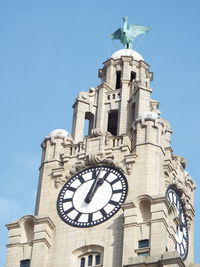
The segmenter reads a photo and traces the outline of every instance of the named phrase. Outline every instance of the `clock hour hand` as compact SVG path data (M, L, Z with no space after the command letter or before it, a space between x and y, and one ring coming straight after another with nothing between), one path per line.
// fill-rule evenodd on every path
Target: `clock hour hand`
M101 170L100 170L90 189L85 199L86 204L87 203L91 203L90 202L92 199L98 187L103 184L104 180L104 177L102 178L99 177L101 172ZM93 172L93 176L94 175L96 176L95 172Z

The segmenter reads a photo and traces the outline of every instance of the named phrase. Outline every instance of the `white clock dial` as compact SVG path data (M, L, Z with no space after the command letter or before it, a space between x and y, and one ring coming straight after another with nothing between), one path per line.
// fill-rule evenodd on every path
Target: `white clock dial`
M177 229L175 239L176 237L176 249L178 253L179 253L183 260L186 259L188 251L188 235L187 224L184 211L183 206L180 200L178 195L174 189L173 188L169 188L167 191L166 196L169 202L173 204L176 209L177 212L177 216L179 220L179 225L177 225Z
M89 227L94 226L101 223L105 221L111 217L120 209L121 205L125 200L127 193L128 187L126 179L124 175L120 171L113 167L107 166L100 166L96 167L90 167L80 172L75 175L68 181L66 183L61 190L58 197L57 206L58 213L61 219L68 224L78 227Z

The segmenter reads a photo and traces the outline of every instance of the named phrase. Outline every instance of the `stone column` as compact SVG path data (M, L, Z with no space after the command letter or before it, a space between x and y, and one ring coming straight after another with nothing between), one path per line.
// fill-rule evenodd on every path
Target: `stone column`
M86 104L84 102L78 101L75 103L74 110L73 120L72 131L72 136L75 142L77 143L83 140L84 134L84 128L85 118L85 114L87 110L86 109Z

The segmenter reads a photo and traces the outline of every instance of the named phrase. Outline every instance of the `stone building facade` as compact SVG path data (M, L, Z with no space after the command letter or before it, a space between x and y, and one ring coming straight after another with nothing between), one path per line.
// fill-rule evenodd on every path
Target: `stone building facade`
M95 88L90 88L88 92L81 92L75 100L72 130L71 136L67 131L59 129L52 132L44 139L42 146L43 150L35 211L35 215L27 215L14 222L7 225L9 232L6 267L94 267L174 266L200 266L193 264L194 260L194 197L195 183L185 169L185 159L174 154L171 145L171 136L172 132L169 122L160 117L159 102L151 98L152 89L150 85L153 77L150 67L138 52L128 49L123 49L116 52L103 64L103 68L99 70L100 85ZM84 134L86 121L88 121L88 133Z

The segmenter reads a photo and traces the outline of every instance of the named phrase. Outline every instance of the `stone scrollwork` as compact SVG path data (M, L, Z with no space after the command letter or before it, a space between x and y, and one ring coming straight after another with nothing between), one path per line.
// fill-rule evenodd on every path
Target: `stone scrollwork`
M99 153L95 153L87 155L81 160L76 162L72 167L69 173L69 175L67 175L67 179L70 176L75 174L76 173L89 166L95 165L102 164L114 165L114 161L113 163L114 157L112 153L110 153L106 155L104 154L106 153L100 152Z
M98 152L100 153L92 154L87 155L86 160L88 166L93 165L100 164L104 164L113 165L114 163L114 155L111 153L107 154L107 155L103 152Z
M120 162L116 161L112 152L107 153L101 152L97 153L95 153L86 155L83 160L78 161L74 164L70 170L68 175L65 177L68 178L76 173L89 166L98 165L103 164L110 165L114 166L118 168L124 173L130 175L132 172L133 163L135 162L135 158L134 156L134 161L129 159L125 159Z
M111 136L111 134L110 133L106 131L102 131L98 128L95 128L91 130L91 135L89 136L93 137L106 136Z
M94 96L95 96L96 92L96 89L94 88L90 88L88 92L80 92L77 98L77 100L80 100L86 102L90 102L90 98Z

